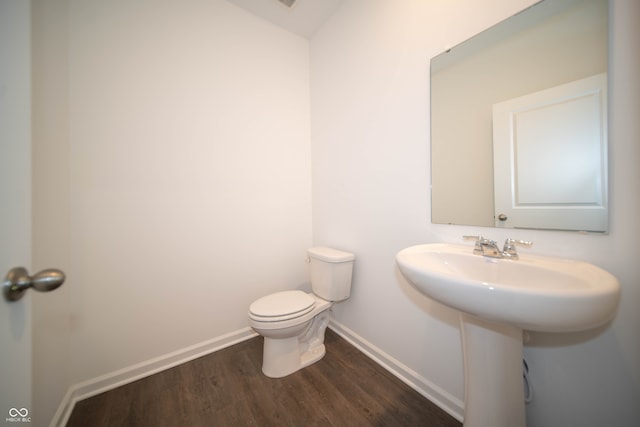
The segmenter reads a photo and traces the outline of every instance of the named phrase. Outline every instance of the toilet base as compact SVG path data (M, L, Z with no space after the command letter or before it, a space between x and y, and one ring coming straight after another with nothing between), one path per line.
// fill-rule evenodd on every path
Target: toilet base
M289 375L322 359L326 353L324 344L300 354L299 349L298 339L295 337L287 339L276 339L264 338L264 347L262 372L268 377L273 378L281 378Z
M328 310L319 314L315 317L306 331L300 335L289 338L272 338L264 337L262 371L267 377L274 378L281 378L291 374L322 359L326 353L326 349L324 343L324 337L327 326L329 322L329 311Z

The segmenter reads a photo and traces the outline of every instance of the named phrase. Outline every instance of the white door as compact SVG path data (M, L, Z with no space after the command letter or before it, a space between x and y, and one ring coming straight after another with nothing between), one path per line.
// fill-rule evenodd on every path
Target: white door
M607 201L607 122L606 93L607 79L605 73L502 102L493 106L495 213L497 227L555 229L606 232L608 220Z
M31 252L31 164L30 73L30 2L21 0L0 0L0 276L3 280L10 268L21 266L29 268ZM0 421L15 422L30 421L31 398L31 301L28 292L21 300L9 303L0 295Z

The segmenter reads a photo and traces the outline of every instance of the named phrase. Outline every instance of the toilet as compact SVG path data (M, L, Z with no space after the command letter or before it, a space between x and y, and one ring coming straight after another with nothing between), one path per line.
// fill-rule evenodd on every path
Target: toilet
M249 308L249 322L251 327L264 338L263 361L262 370L265 375L272 378L280 378L291 374L318 361L325 355L324 336L330 317L329 310L334 303L347 299L350 295L353 264L355 257L352 253L326 247L314 247L307 250L307 256L312 292L306 293L300 290L291 290L274 293L254 301Z

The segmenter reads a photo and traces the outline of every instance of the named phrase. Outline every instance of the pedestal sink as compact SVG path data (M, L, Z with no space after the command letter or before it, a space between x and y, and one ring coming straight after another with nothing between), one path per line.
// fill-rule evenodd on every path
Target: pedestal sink
M402 275L421 293L460 312L465 374L465 427L525 427L525 415L522 370L522 330L549 332L572 332L590 329L606 323L614 316L619 298L620 288L617 279L606 271L586 262L525 254L521 254L518 260L486 257L473 254L473 247L453 244L424 244L407 248L397 253L396 260Z

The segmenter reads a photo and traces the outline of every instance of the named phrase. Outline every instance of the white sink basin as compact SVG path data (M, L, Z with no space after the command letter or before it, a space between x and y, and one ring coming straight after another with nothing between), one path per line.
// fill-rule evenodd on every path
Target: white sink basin
M488 320L509 324L527 330L550 332L566 332L590 329L607 322L614 315L619 299L620 288L617 279L609 273L589 263L520 253L520 260L499 259L474 255L472 246L445 244L426 244L410 247L399 252L396 257L401 272L418 290L427 296L455 309Z
M460 320L465 378L464 427L526 427L522 364L523 352L522 329L547 332L568 332L590 329L605 323L613 317L619 300L619 284L615 277L600 268L585 262L522 254L519 260L491 258L473 254L473 246L446 244L426 244L410 247L399 252L395 258L404 277L426 296L460 311Z

